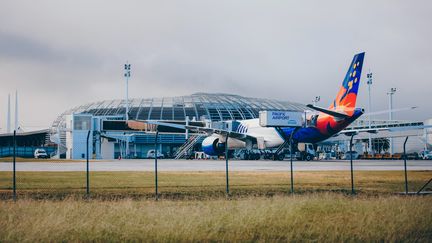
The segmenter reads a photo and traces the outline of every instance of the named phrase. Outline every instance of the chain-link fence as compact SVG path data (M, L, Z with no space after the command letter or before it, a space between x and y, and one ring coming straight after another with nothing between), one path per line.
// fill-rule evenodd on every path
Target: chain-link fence
M13 199L15 190L17 199L42 199L89 198L110 200L125 198L155 198L156 186L159 194L159 198L180 199L189 198L194 199L217 198L223 198L227 196L227 183L229 183L229 197L288 195L292 193L289 161L230 161L228 175L225 170L225 161L221 160L204 161L170 160L158 160L159 169L156 183L155 160L90 161L88 174L86 161L44 160L35 162L17 158L15 176L13 170L13 162L0 159L0 198L6 200ZM351 194L351 180L348 161L322 162L308 162L294 161L293 182L294 193L336 192L346 194ZM404 180L403 161L389 161L387 166L398 165L397 170L355 170L362 168L364 161L354 161L354 177L355 193L360 194L379 194L383 193L392 194L405 191ZM432 190L431 185L425 184L432 176L432 172L428 170L417 170L413 167L408 166L407 176L409 184L408 191L416 192L423 187L423 191ZM259 163L264 164L265 168L280 168L276 170L249 170L248 163L259 167ZM332 163L345 169L329 170L319 170ZM428 161L408 161L408 165L413 164L420 164L427 165ZM212 168L207 170L208 165Z
M372 167L382 163L368 161L370 170L355 171L355 167L362 168L361 162L350 157L350 161L325 162L279 161L235 161L225 160L199 161L160 159L131 160L93 161L85 160L38 159L28 158L27 148L12 147L6 151L12 151L12 157L0 159L0 198L5 199L29 198L37 199L92 198L110 199L129 198L207 198L231 196L270 195L283 195L295 193L322 192L340 192L348 194L365 193L375 194L413 191L418 194L424 190L430 190L429 186L431 175L430 162L425 162L416 169L412 168L408 171L406 155L402 156L403 160L391 161L380 170L376 170ZM410 187L408 187L408 178L410 178ZM252 167L247 164L256 163ZM16 144L14 139L11 144ZM235 169L232 173L231 166ZM297 172L297 167L301 167Z

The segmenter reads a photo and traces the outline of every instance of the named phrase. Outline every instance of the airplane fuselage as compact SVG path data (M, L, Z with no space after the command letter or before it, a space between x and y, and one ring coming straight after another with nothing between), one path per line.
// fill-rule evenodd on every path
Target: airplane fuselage
M258 119L243 120L238 123L235 131L231 131L235 125L233 123L230 130L215 128L208 128L158 122L146 122L151 124L160 125L182 129L190 129L198 131L206 132L212 135L204 139L202 143L202 148L205 153L209 155L218 155L229 149L244 148L251 149L255 147L259 149L276 148L292 137L295 143L316 143L325 140L341 131L354 121L364 113L363 109L355 107L365 52L354 55L338 93L328 108L319 107L312 105L307 105L307 107L320 112L316 117L316 115L305 121L305 126L300 128L285 127L278 129L270 127L261 127Z
M363 114L363 109L354 109L348 118L344 119L338 119L332 116L322 113L319 114L315 125L313 126L302 127L297 129L293 128L285 127L279 131L273 127L263 127L259 125L259 119L251 119L239 121L240 124L235 132L251 136L262 140L263 144L263 148L276 148L282 144L295 131L292 137L295 142L306 143L316 143L327 139L344 129L355 120ZM203 141L202 147L205 153L211 155L215 154L215 146L214 142L217 138L217 143L225 143L226 136L214 134ZM236 149L257 147L257 144L248 144L247 142L234 138L229 138L228 145L228 149Z

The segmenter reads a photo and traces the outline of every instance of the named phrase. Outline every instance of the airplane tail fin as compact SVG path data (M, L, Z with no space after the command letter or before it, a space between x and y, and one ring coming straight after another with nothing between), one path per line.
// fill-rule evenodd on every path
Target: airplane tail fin
M354 56L343 81L343 83L335 99L328 109L331 109L341 111L347 113L351 113L354 111L355 107L358 89L360 82L361 74L363 63L365 53L363 52Z

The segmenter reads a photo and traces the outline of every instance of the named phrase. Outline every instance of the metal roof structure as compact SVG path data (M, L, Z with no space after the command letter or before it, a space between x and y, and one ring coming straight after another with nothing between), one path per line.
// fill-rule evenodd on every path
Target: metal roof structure
M16 142L17 146L42 146L46 144L50 144L51 143L49 139L49 129L45 129L43 130L34 131L28 132L22 132L16 133ZM0 134L0 147L5 146L13 146L13 133L3 133L5 134Z
M201 120L206 119L211 121L234 120L240 120L257 118L260 110L268 110L272 109L281 110L303 110L307 108L304 105L287 101L280 101L272 99L256 98L252 98L229 94L219 93L196 93L188 96L152 98L132 99L129 102L129 115L130 119L141 120L158 120L185 121L187 116L192 120ZM59 116L53 123L51 127L52 131L65 126L64 121L65 115L80 113L87 113L96 116L125 116L126 103L125 100L106 100L79 106L66 111Z

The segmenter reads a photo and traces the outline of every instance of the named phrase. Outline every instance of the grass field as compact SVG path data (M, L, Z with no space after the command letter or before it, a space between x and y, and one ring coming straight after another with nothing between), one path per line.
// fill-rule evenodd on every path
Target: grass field
M12 241L27 242L42 241L46 242L75 241L168 241L182 242L189 241L314 241L321 242L364 241L385 241L430 242L432 238L432 222L431 197L412 197L390 196L368 197L360 196L352 197L331 193L317 193L290 197L250 197L234 200L194 200L178 201L164 200L156 202L152 200L86 201L80 200L46 201L20 200L16 203L0 201L0 241L5 242Z
M38 241L226 241L317 241L321 242L348 241L405 241L432 242L432 196L402 196L395 193L403 190L403 172L373 172L363 171L355 173L357 196L350 195L350 181L349 172L333 172L295 172L295 195L289 194L290 182L289 173L275 172L234 172L230 174L231 196L228 201L225 196L225 174L217 172L164 172L159 174L159 189L162 200L154 201L154 174L149 172L92 172L90 177L91 187L91 200L83 200L85 191L85 172L18 172L18 201L0 200L0 242L17 241L31 242ZM414 171L409 173L410 188L415 191L432 176L432 171ZM11 199L11 173L0 172L0 192L3 199Z
M84 196L86 181L85 172L17 172L17 188L18 196L22 198L43 199L60 199L72 196ZM221 172L161 172L159 176L159 190L161 198L172 199L212 199L225 197L225 174ZM150 172L90 172L90 191L93 198L105 199L122 198L150 198L154 196L154 174ZM230 191L233 197L264 196L285 195L290 192L290 179L289 172L231 172L230 177ZM332 172L295 172L294 179L295 193L335 192L350 193L351 189L349 172L338 171ZM357 193L366 195L393 194L404 190L404 182L403 172L360 171L355 173L355 185ZM412 171L408 174L410 190L417 190L432 176L432 172ZM12 172L0 172L0 194L3 199L11 198Z

